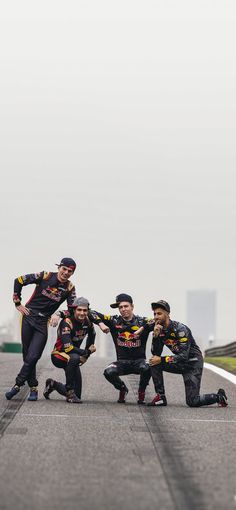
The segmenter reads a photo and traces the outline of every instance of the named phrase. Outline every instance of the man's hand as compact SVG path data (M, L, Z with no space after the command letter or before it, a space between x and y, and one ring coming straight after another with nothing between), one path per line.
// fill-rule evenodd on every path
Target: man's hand
M159 324L155 324L153 334L154 338L158 337L163 328L163 326Z
M161 362L161 357L159 356L155 356L155 355L151 357L149 361L149 365L152 366L159 365Z
M133 335L134 335L135 338L139 338L144 329L144 327L142 326L137 330L135 331Z
M87 360L87 358L83 356L80 356L80 363L78 364L83 365Z
M108 326L107 326L102 322L98 324L98 325L102 332L107 334L108 332L109 334L110 330Z
M89 345L91 346L87 349L92 353L96 352L96 346L93 344L91 345Z
M57 314L53 314L51 317L50 322L49 320L49 325L53 327L56 327L57 326L60 319L60 318Z
M24 315L26 316L30 315L30 310L26 307L22 305L20 305L16 307L19 312L24 316Z

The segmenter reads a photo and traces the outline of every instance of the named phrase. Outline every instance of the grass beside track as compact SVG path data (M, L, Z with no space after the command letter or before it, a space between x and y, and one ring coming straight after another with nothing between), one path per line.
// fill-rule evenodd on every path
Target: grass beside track
M226 370L234 374L236 374L236 357L206 357L204 360L205 362L210 363Z

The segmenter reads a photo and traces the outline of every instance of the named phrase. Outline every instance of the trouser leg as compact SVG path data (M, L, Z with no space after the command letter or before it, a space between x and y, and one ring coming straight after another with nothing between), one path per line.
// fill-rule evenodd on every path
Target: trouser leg
M183 374L184 384L185 384L186 402L189 407L197 407L214 404L219 401L219 397L216 393L206 394L200 395L200 389L202 373L203 368L203 364L197 364L191 369Z
M81 376L79 364L80 362L80 356L77 354L71 354L65 370L66 376L66 390L68 391L74 389L75 387L76 378L79 379L79 373L81 378ZM81 391L80 388L79 391Z
M143 361L139 362L139 371L140 375L139 386L139 391L145 391L147 386L148 386L151 376L151 372L150 367L146 361L147 360L141 360Z
M75 383L74 388L76 396L80 399L81 399L82 389L82 379L80 367L78 366L75 373Z
M107 380L117 389L120 390L124 388L125 386L124 382L120 379L119 375L121 371L116 361L115 363L111 363L104 371L104 375Z
M30 386L37 386L38 382L36 378L36 366L37 362L40 358L44 349L47 339L47 326L45 325L44 331L39 331L26 323L25 319L23 319L22 330L22 335L23 353L24 363L19 373L16 378L16 385L22 386L26 380Z
M156 394L165 395L165 391L163 373L163 367L161 362L159 365L152 366L151 369L151 374L153 381L154 386Z

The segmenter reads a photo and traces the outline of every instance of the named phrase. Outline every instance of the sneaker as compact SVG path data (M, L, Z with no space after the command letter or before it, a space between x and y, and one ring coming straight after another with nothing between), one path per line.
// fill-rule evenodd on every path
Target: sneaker
M37 401L38 399L38 391L37 387L32 387L31 386L29 395L27 399L29 401Z
M53 379L49 378L46 381L45 388L43 392L43 397L44 395L45 399L50 399L49 395L53 392L55 388L54 387L54 383Z
M144 405L146 404L145 399L145 391L141 390L139 390L138 395L138 399L137 403L140 405Z
M20 390L20 386L16 385L14 385L9 391L5 393L5 396L7 400L11 400Z
M125 398L128 393L129 389L128 391L128 388L124 385L120 391L119 394L119 398L117 402L120 403L125 403Z
M150 403L146 404L149 406L165 406L167 405L167 401L165 395L163 395L157 394Z
M66 394L66 401L69 403L75 403L79 404L82 403L81 399L78 398L74 392L74 390L68 390Z
M219 389L217 393L217 395L219 395L218 407L226 407L228 405L226 393L225 393L224 389Z

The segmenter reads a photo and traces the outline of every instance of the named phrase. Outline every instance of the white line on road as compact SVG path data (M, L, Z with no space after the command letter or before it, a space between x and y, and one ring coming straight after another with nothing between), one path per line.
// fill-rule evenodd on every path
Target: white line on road
M111 417L110 416L94 415L85 415L51 414L35 414L31 413L31 414L18 413L18 417L41 417L39 418L46 417L46 418L50 417L55 418L53 417L79 419L88 419L92 420L97 419L107 420L111 421ZM173 422L177 421L186 422L201 422L222 423L236 423L236 420L213 419L197 419L175 418L165 418L161 417L162 421L168 421ZM118 417L114 419L116 420L114 421L122 421L127 420L132 421L132 417Z
M20 417L24 416L25 417L56 417L69 418L73 418L78 419L76 418L96 419L103 419L101 420L107 419L111 422L111 417L109 416L97 415L99 416L89 415L81 415L61 414L50 414L26 413L17 413L17 416ZM124 420L132 420L132 418L130 417L124 417L118 416L120 417L115 417L115 420L123 421Z
M228 380L234 384L236 384L236 375L234 375L227 371L223 369L209 363L204 363L204 367L214 372Z
M236 420L232 420L214 419L185 419L179 418L181 419L175 418L177 419L166 419L163 421L169 421L173 422L176 421L193 422L203 422L220 423L236 423Z

